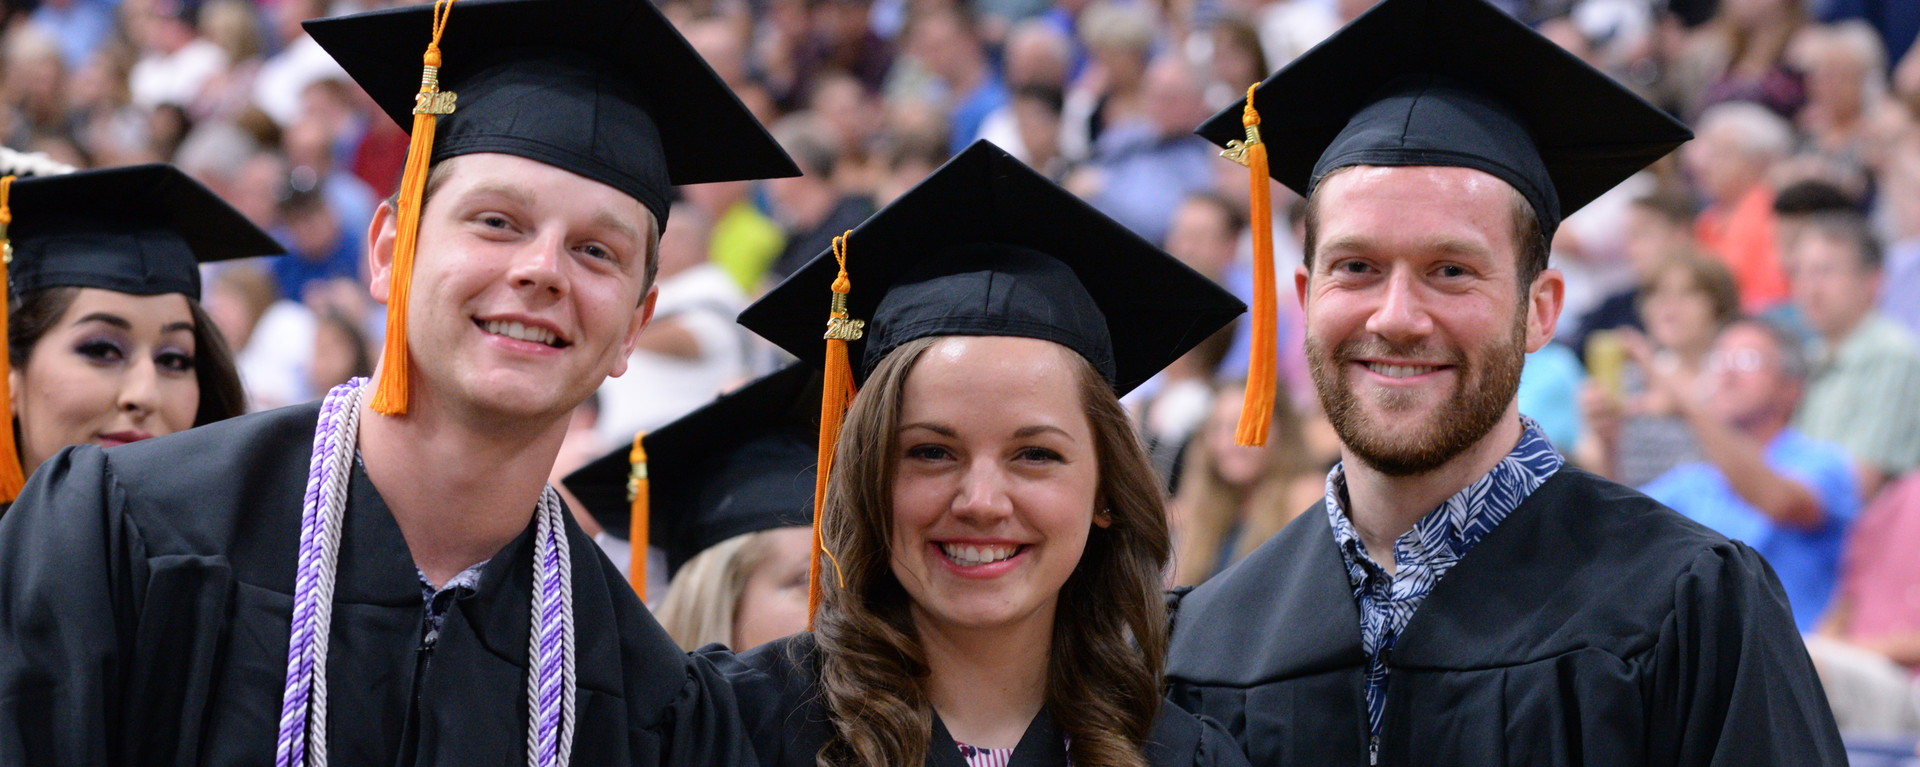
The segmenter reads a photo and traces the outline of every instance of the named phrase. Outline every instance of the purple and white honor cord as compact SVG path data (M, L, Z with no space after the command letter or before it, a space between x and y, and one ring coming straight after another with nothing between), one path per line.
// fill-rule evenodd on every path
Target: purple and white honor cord
M368 379L356 378L331 390L321 404L304 501L286 679L276 752L276 767L327 767L327 687L325 673L337 560L349 477L355 454L361 399ZM555 490L545 487L537 507L531 637L529 645L527 760L530 767L566 767L570 761L575 711L575 652L569 547L562 515L566 512Z

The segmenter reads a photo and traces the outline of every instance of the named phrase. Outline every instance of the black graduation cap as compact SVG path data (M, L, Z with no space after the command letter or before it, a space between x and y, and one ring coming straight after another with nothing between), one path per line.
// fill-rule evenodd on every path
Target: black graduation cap
M650 494L648 543L666 550L670 576L695 555L734 536L781 527L811 524L821 375L805 365L793 365L747 385L643 437ZM564 484L603 528L618 537L627 538L630 523L629 448L623 447L566 476Z
M1008 335L1056 341L1076 351L1100 369L1121 395L1131 390L1246 310L1231 294L1042 176L991 143L981 139L966 149L918 185L852 231L845 242L849 316L866 322L865 338L849 342L849 356L861 381L889 351L913 339L942 335ZM739 322L816 367L824 366L823 321L839 266L831 253L821 254L740 314Z
M11 224L7 231L14 256L6 272L14 294L54 287L92 287L139 295L178 293L200 299L199 263L283 253L283 247L204 186L169 164L148 164L15 180L10 194Z
M648 0L460 0L449 5L441 49L440 88L457 94L454 111L439 118L431 161L467 154L496 151L532 159L615 187L644 203L664 226L673 185L800 175L794 163L659 10ZM306 30L402 128L411 126L422 77L421 52L432 38L434 7L419 5L303 22Z
M1485 171L1511 184L1529 200L1549 234L1570 214L1693 136L1682 124L1484 0L1384 0L1259 85L1255 97L1272 177L1304 196L1329 172L1352 165L1465 167ZM1246 137L1241 122L1244 98L1206 121L1195 132L1219 145Z

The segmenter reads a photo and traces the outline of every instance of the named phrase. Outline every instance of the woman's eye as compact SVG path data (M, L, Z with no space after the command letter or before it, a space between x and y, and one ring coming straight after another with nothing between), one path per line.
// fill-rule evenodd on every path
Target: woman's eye
M919 445L908 449L907 457L919 460L941 460L951 456L950 450L938 445Z
M176 372L185 372L193 370L196 364L195 358L191 355L180 352L167 352L156 356L156 363L163 369Z
M1030 447L1022 450L1019 455L1023 460L1039 462L1055 462L1062 461L1063 457L1057 452L1046 448Z
M100 362L116 362L122 359L123 353L118 345L108 341L100 340L82 342L76 348L76 352L88 360Z

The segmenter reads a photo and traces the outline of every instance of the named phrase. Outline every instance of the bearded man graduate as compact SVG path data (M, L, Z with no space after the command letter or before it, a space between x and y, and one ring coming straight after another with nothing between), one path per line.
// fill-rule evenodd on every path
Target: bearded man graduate
M654 253L672 185L794 174L794 165L651 4L629 0L445 0L439 4L309 22L308 30L393 117L413 126L414 143L397 205L382 205L368 233L373 296L389 304L389 342L375 385L343 384L320 403L263 413L124 448L66 450L41 468L0 526L0 765L381 765L752 764L728 688L677 649L545 484L572 410L609 375L619 375L654 304Z
M1275 178L1309 197L1305 264L1295 276L1316 388L1344 445L1323 500L1229 571L1179 598L1168 669L1175 702L1224 722L1256 764L1411 765L1844 765L1842 746L1777 579L1760 556L1625 488L1568 465L1513 400L1525 354L1549 342L1561 307L1563 280L1547 263L1547 242L1561 218L1689 138L1685 128L1481 0L1386 0L1260 86L1255 96ZM1243 136L1238 105L1201 127L1216 142Z

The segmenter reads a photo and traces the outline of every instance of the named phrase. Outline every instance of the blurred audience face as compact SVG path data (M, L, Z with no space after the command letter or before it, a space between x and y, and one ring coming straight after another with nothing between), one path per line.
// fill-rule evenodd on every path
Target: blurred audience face
M1005 80L1009 86L1045 85L1064 90L1071 68L1071 43L1052 25L1042 21L1035 20L1016 27L1010 35L1005 50Z
M1682 147L1681 158L1685 167L1699 188L1716 205L1731 204L1755 186L1764 182L1771 166L1791 149L1791 128L1784 121L1759 105L1741 102L1728 102L1709 108L1703 115L1696 129L1696 138Z
M1677 253L1687 252L1693 246L1693 234L1690 227L1637 203L1628 207L1623 222L1623 250L1629 267L1637 278L1644 279L1651 277L1661 262Z
M674 206L669 215L670 224L660 237L657 279L663 280L706 262L708 258L712 221L705 211L694 205L683 204Z
M1484 172L1458 167L1360 167L1347 168L1325 178L1316 191L1316 250L1295 277L1305 312L1306 350L1313 379L1330 420L1352 457L1389 476L1410 476L1436 469L1479 442L1513 407L1524 356L1550 339L1559 310L1561 278L1549 270L1526 292L1518 285L1519 255L1515 233L1516 191Z
M1222 280L1235 255L1239 234L1230 215L1222 209L1220 201L1208 198L1189 198L1176 208L1171 219L1165 246L1168 252L1199 273L1217 281Z
M737 87L748 79L749 68L746 58L746 45L734 23L718 18L697 20L684 28L685 37L698 53L730 87Z
M1236 436L1243 400L1239 389L1225 389L1215 398L1212 411L1204 425L1202 434L1212 458L1214 471L1220 481L1232 487L1242 489L1250 488L1260 480L1270 461L1269 449L1262 447L1244 447L1237 443ZM1277 406L1286 407L1284 401Z
M1687 269L1670 268L1658 271L1640 303L1640 316L1648 336L1659 349L1692 351L1705 349L1712 343L1719 328L1712 299Z
M1160 136L1166 138L1184 136L1208 116L1202 97L1202 84L1193 68L1178 56L1169 55L1158 58L1147 72L1143 93L1148 116Z
M977 41L954 12L943 11L931 13L914 23L909 33L908 50L911 55L936 76L950 85L970 79L979 67L982 55ZM956 98L963 94L951 94Z
M279 221L278 203L286 192L288 168L284 159L273 152L258 152L244 162L231 183L232 196L226 200L257 226L270 231Z
M79 288L71 305L29 352L25 366L13 369L11 382L24 469L29 472L65 446L90 443L107 447L177 432L193 426L201 393L195 370L195 324L185 296L178 294L138 296L95 288Z
M1800 396L1800 384L1782 365L1783 356L1776 336L1751 322L1738 322L1723 330L1716 342L1707 367L1708 406L1714 414L1737 427L1756 430L1784 425L1793 413Z
M1812 327L1826 337L1838 337L1850 332L1876 306L1880 285L1879 273L1865 266L1855 244L1810 227L1797 239L1792 260L1791 284L1794 301L1801 309Z
M312 357L309 367L309 384L311 393L325 392L353 377L367 375L371 372L366 369L369 352L364 346L360 336L350 327L345 325L345 318L329 314L316 323Z
M733 636L728 645L738 651L744 651L773 640L807 630L807 600L813 533L809 527L784 527L767 531L762 543L764 547L746 579L733 621Z

